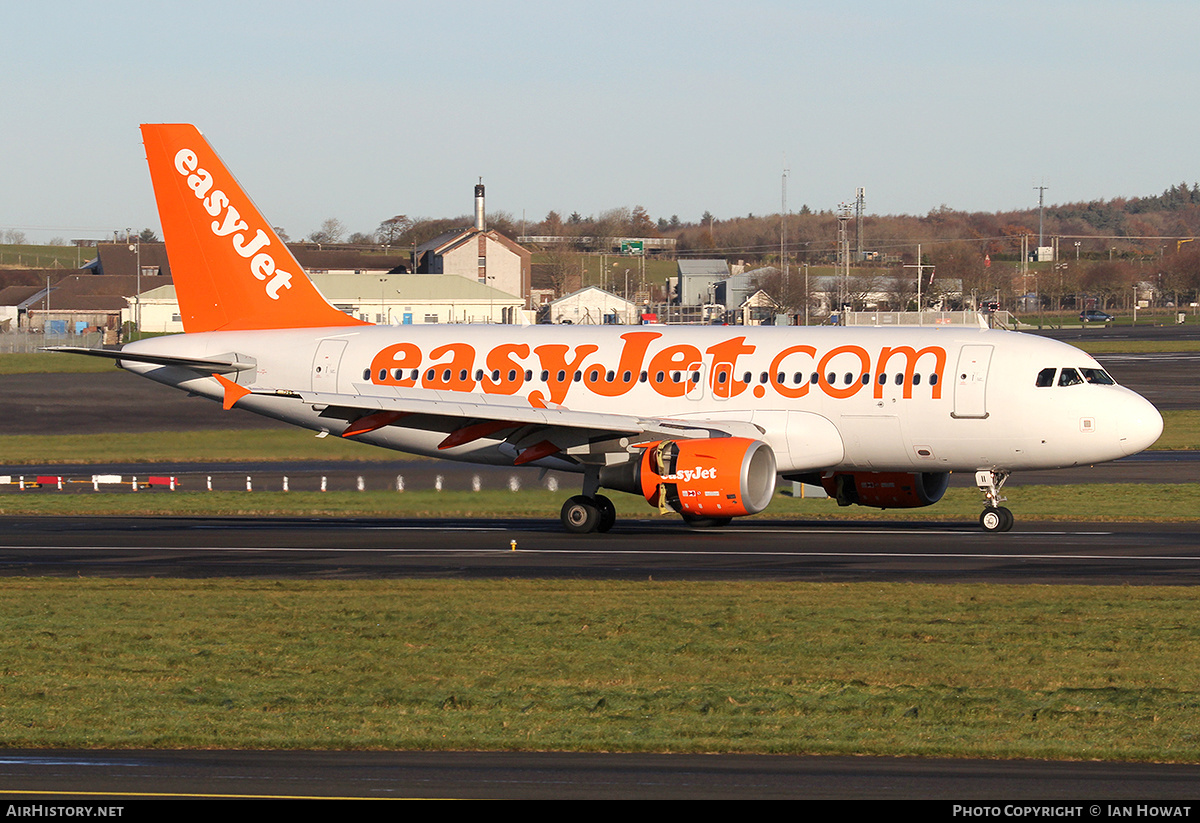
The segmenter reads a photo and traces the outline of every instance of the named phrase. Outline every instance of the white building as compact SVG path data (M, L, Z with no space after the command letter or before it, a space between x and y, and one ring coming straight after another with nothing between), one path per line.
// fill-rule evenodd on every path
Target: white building
M391 325L445 323L508 323L523 324L528 322L523 298L453 275L373 274L312 274L311 278L318 291L339 310L366 322ZM171 333L184 331L174 285L160 287L143 293L141 312L142 327L145 332ZM129 297L130 308L123 312L123 321L132 320L137 311L137 297Z
M600 288L596 286L589 286L571 293L549 303L549 323L564 323L584 325L620 324L624 325L639 324L641 312L638 305Z
M531 284L531 252L497 231L487 229L484 216L484 187L479 184L476 188L475 223L473 227L451 231L418 246L414 254L415 271L421 274L442 274L453 275L495 288L507 294L521 296L523 308L527 307Z

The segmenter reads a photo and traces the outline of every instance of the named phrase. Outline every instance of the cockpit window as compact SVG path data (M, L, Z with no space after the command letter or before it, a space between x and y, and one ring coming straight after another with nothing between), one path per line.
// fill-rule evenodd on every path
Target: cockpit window
M1069 386L1082 384L1083 380L1075 368L1064 368L1061 373L1059 379L1058 386Z
M1050 387L1054 385L1054 380L1057 370L1056 368L1045 368L1038 373L1036 383L1036 387Z
M1115 385L1115 382L1104 370L1096 368L1082 368L1081 371L1085 380L1090 384L1105 385Z

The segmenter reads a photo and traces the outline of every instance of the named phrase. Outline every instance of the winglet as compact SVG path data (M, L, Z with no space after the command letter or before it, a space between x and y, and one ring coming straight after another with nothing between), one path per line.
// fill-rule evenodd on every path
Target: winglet
M223 408L227 410L231 409L238 401L247 395L251 394L251 390L232 381L219 374L213 373L212 377L216 379L224 389Z
M199 131L190 124L147 124L140 126L185 331L189 333L222 330L302 328L365 325L334 307L317 291L296 260Z

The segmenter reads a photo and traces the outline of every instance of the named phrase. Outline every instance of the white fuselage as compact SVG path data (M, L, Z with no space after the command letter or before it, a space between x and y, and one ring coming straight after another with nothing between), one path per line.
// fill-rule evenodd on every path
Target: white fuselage
M830 470L939 472L990 469L1009 471L1084 465L1123 457L1149 447L1161 433L1162 418L1148 401L1124 387L1092 382L1038 386L1038 376L1048 369L1101 369L1091 356L1063 343L1025 334L980 329L606 326L596 327L443 325L215 332L157 338L130 344L124 351L211 358L234 354L257 365L235 377L245 387L395 398L411 395L452 404L468 399L642 417L747 422L757 427L776 454L779 473ZM445 433L404 428L402 421L355 438L391 449L475 462L512 463L513 455L498 439L483 439L439 452ZM236 406L318 431L340 434L346 425L292 399L253 393ZM218 400L224 393L216 380L183 368L122 361L125 368L166 384ZM556 457L539 463L566 468Z

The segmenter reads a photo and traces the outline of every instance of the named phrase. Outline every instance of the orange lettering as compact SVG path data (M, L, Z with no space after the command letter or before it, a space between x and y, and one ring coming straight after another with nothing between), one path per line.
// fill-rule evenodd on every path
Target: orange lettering
M431 350L430 357L435 359L451 352L452 358L449 363L435 363L428 366L422 375L422 388L471 392L475 387L476 383L471 373L475 358L475 349L467 343L450 343Z
M701 361L701 355L698 349L690 345L683 344L665 348L653 357L649 365L649 382L656 392L665 397L681 397L687 392L690 376L690 369ZM676 372L680 373L678 382L674 378Z
M488 353L486 364L489 371L497 373L497 379L493 380L491 374L485 374L482 383L484 392L490 394L512 395L519 391L525 382L524 373L524 365L513 358L513 354L518 358L526 358L529 353L529 345L510 343L497 346Z
M835 348L826 353L821 359L817 369L820 373L819 384L823 391L831 397L842 399L850 397L857 393L863 386L861 379L862 373L870 374L870 357L862 347L849 345ZM855 354L860 360L861 368L850 384L842 388L838 388L830 383L826 370L829 363L838 355L844 353Z
M887 361L895 354L904 355L906 359L902 397L910 400L912 396L913 377L918 360L925 354L932 354L935 359L935 372L938 379L932 385L932 399L941 398L942 380L946 357L945 350L940 347L930 346L918 351L908 346L884 347L880 352L875 378L874 397L879 399L883 394L883 385L880 380L880 376L885 374Z
M808 393L810 385L807 379L800 382L798 386L791 388L787 387L779 378L782 361L791 354L802 353L815 359L815 348L808 345L798 345L782 350L773 360L770 367L770 381L777 392L786 397L795 398L804 396Z
M755 352L755 347L746 344L743 336L723 341L708 348L706 352L712 356L713 365L710 380L710 386L714 397L723 399L736 396L746 390L748 384L736 380L736 369L738 356Z
M405 387L414 387L415 381L411 375L411 370L420 368L422 361L422 352L416 345L409 343L401 343L387 347L381 351L372 359L370 381L377 384Z
M575 360L568 362L566 358L570 347L560 344L550 344L537 347L534 351L538 356L543 370L548 373L546 384L550 394L549 402L560 405L565 398L575 374L586 357L598 350L597 346L589 344L580 346L575 350ZM530 393L530 403L547 402L540 391Z
M637 383L645 356L650 343L662 336L659 332L638 331L622 335L625 344L622 350L618 367L613 376L613 380L608 382L606 374L600 375L599 379L594 381L590 379L591 369L585 379L589 390L596 394L607 397L620 396L630 391Z

